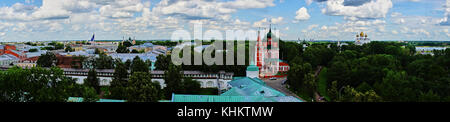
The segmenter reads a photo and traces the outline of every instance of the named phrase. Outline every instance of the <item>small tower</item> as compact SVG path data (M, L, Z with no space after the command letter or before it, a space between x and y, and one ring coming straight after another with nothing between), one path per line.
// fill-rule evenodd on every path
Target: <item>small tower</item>
M259 78L259 67L256 66L253 61L252 61L250 65L247 67L246 72L246 76L250 78Z

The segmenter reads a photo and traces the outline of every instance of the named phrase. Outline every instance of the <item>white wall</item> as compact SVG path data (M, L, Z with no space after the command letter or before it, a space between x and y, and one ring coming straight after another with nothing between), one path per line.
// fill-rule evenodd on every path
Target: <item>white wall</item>
M259 71L248 71L246 72L247 76L247 77L252 78L259 78Z
M217 88L220 90L227 89L228 87L228 82L232 81L231 80L227 80L219 79L220 80L214 79L192 79L199 81L201 85L201 88ZM112 77L99 77L101 87L102 86L109 86L112 81ZM85 78L86 80L87 76L67 76L69 77L78 79L76 81L76 83L81 84L83 84ZM164 79L152 79L153 82L159 82L161 86L161 88L165 88L167 86L164 81ZM220 83L220 88L218 88L218 83ZM257 74L256 75L257 77Z

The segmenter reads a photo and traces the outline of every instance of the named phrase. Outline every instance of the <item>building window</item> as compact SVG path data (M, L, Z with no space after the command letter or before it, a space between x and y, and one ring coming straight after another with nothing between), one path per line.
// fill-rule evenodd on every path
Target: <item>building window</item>
M213 87L214 84L213 81L208 81L207 83L207 87Z

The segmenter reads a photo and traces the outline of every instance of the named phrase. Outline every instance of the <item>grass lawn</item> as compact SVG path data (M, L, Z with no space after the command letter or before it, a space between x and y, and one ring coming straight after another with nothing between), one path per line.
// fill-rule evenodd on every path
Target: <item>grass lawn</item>
M320 73L318 77L318 91L320 94L321 95L328 101L330 101L330 99L327 94L327 69L325 66Z

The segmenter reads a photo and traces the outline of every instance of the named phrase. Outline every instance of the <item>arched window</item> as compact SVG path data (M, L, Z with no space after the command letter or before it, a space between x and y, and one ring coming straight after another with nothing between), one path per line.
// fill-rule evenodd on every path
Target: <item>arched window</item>
M207 87L213 87L214 83L213 81L208 81L207 83Z
M223 81L219 81L219 83L221 87L225 86L225 83Z
M107 79L103 79L102 81L102 85L107 85L108 84L108 80Z
M200 84L202 88L206 87L205 84L205 83L200 81Z

